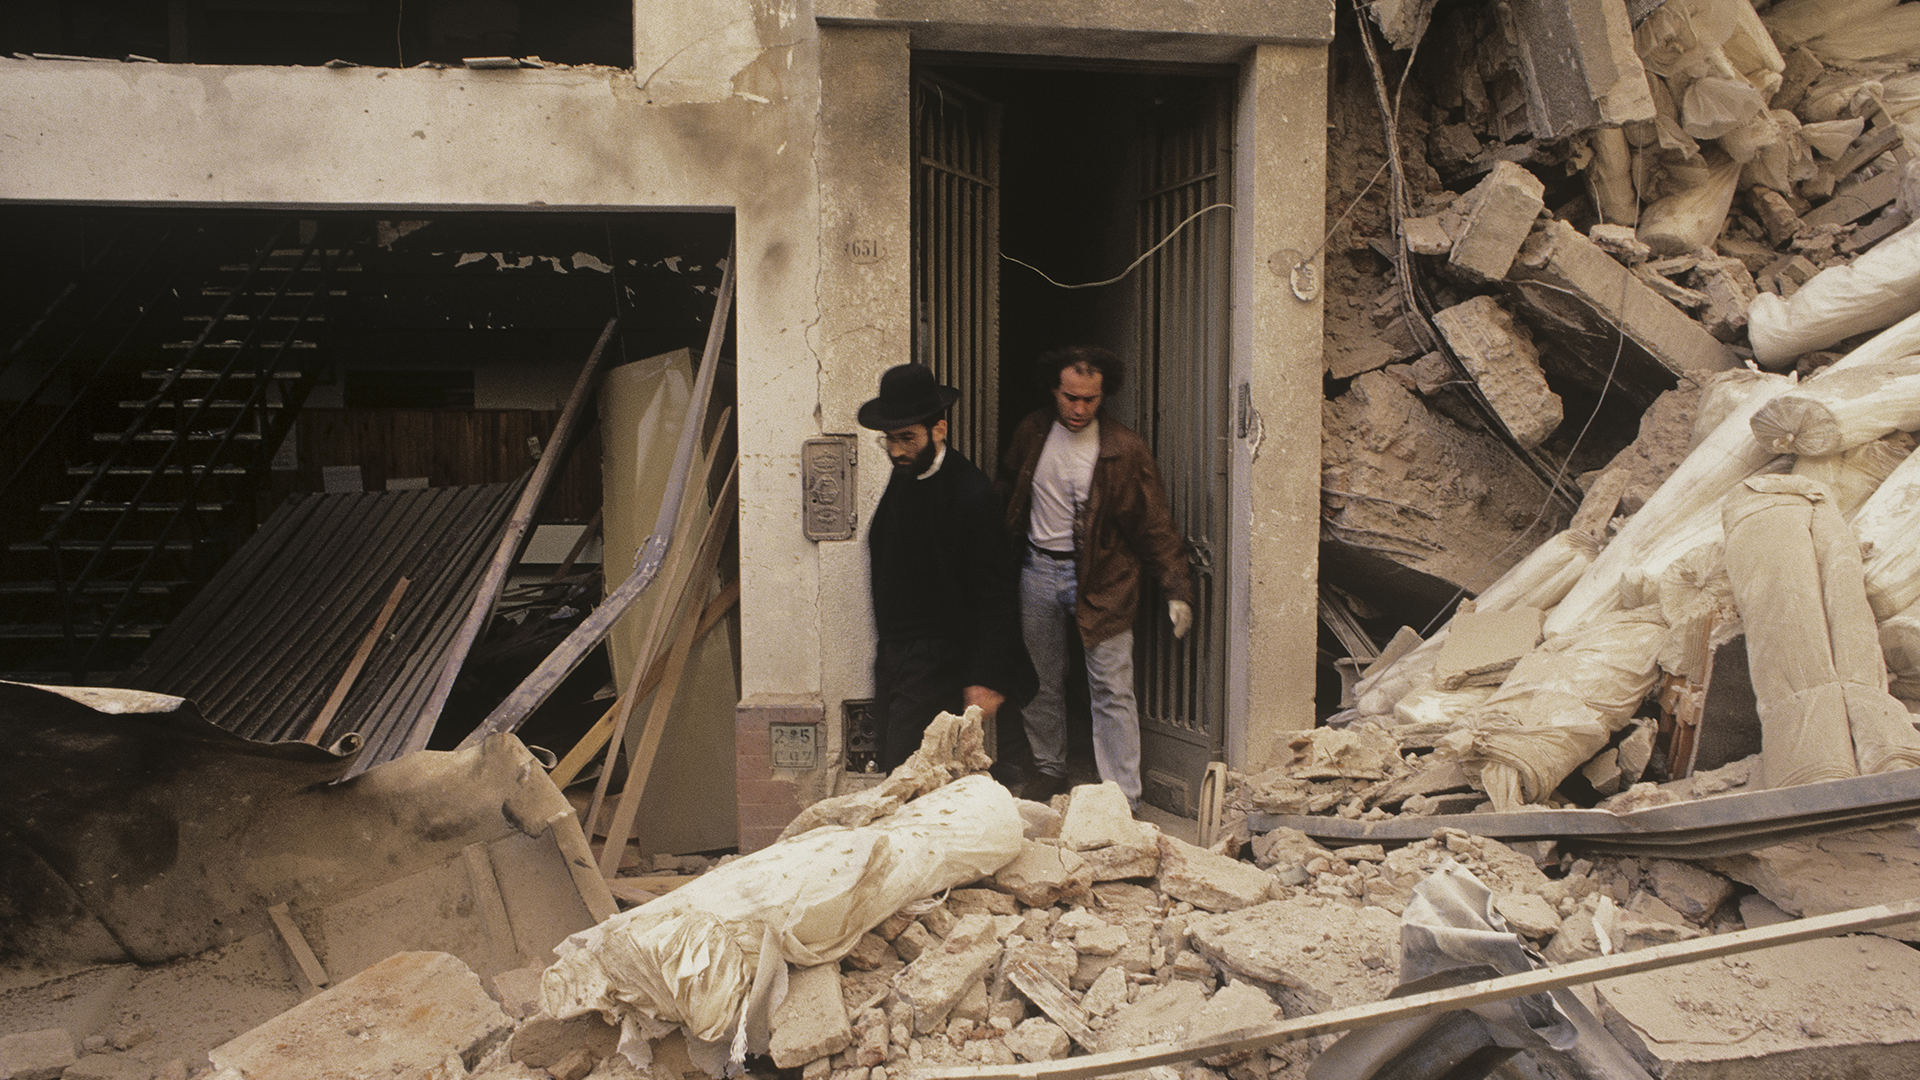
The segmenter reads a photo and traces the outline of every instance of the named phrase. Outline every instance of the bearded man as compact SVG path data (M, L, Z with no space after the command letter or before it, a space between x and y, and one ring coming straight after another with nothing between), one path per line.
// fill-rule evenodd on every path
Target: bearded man
M1021 642L1016 566L1005 535L1002 504L983 471L947 445L947 414L960 391L939 384L925 366L904 363L883 373L878 396L859 407L858 423L877 432L894 468L869 528L870 582L876 633L874 712L880 734L880 767L890 773L918 748L926 727L938 713L978 705L989 720L1009 698L1017 705L1030 698L1038 681Z

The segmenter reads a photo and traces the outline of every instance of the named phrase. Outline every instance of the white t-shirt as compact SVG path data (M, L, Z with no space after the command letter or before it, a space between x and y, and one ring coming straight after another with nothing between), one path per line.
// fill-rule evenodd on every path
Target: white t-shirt
M1040 548L1065 553L1075 550L1073 524L1077 511L1087 500L1099 451L1098 419L1079 432L1071 432L1056 420L1051 427L1034 473L1030 511L1029 541Z

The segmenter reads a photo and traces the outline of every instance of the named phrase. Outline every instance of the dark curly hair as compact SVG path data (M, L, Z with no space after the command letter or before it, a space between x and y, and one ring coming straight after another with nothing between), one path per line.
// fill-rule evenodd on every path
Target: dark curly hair
M1052 350L1042 355L1037 362L1036 371L1040 387L1047 394L1059 386L1061 372L1070 367L1082 369L1084 373L1102 375L1101 391L1103 395L1113 395L1121 389L1124 379L1124 365L1120 358L1109 349L1096 345L1073 345Z

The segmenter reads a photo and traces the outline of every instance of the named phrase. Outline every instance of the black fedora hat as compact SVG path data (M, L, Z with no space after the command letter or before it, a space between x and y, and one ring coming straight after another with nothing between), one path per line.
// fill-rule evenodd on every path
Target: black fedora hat
M958 389L938 384L929 368L910 362L890 368L881 377L878 397L865 402L856 413L862 427L883 431L889 431L929 421L943 413L961 396Z

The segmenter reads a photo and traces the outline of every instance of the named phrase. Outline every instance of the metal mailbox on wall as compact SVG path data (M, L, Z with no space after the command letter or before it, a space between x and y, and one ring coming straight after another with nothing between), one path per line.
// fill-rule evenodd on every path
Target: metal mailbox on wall
M858 513L855 509L855 466L857 462L857 449L853 436L825 436L804 440L802 449L801 470L803 489L803 533L808 540L814 541L851 539L855 534Z

